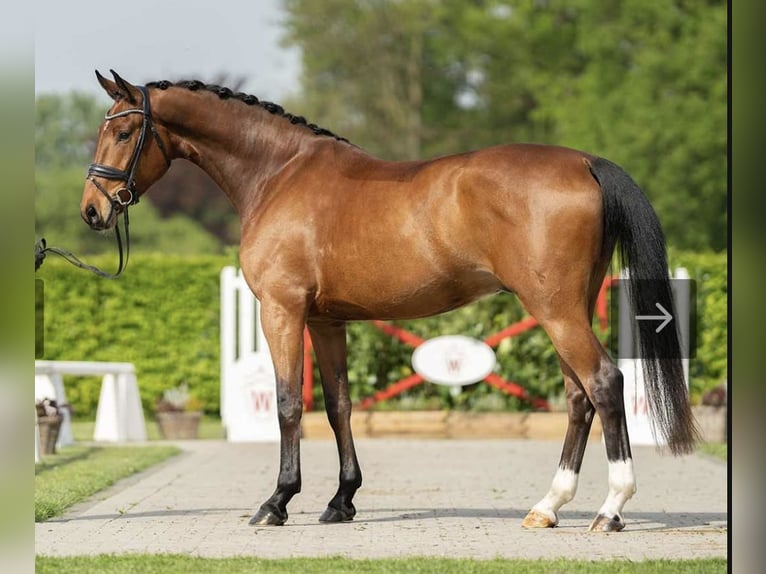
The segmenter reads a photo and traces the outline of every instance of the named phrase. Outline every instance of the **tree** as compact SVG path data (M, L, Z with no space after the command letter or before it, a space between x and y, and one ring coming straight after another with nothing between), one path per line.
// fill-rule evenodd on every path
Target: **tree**
M660 216L667 235L675 246L690 249L712 248L718 250L726 248L727 138L727 12L725 2L709 2L625 0L594 3L582 0L578 4L578 31L575 47L586 64L580 72L565 79L568 97L554 90L547 97L541 92L541 113L546 114L555 128L553 135L560 143L587 149L624 165L646 192Z
M574 32L571 23L567 30L537 21L537 29L530 33L527 14L505 3L419 0L335 1L318 4L302 0L287 0L286 41L303 49L303 95L298 105L327 124L377 154L390 159L410 159L515 141L540 141L545 135L547 126L531 117L537 106L535 79L555 62L551 74L578 61L570 52L568 41ZM546 18L565 24L573 17L559 18L549 14Z
M73 92L65 95L48 94L37 97L36 101L35 146L35 160L37 169L50 169L77 165L85 167L92 160L98 127L106 110L103 106L98 105L93 97L84 93Z
M322 3L288 0L284 4L289 14L286 26L288 41L299 44L303 49L303 89L307 97L301 100L300 105L308 116L320 117L337 132L355 139L363 139L378 153L387 157L401 159L420 155L422 135L421 109L422 105L424 32L433 21L435 2L395 2L375 1L350 3L343 0L330 0ZM319 50L310 49L321 45Z

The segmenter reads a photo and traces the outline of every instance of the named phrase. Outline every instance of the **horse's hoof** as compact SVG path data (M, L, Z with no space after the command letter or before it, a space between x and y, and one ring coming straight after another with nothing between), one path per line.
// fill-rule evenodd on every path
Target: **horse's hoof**
M249 525L266 526L279 526L284 525L287 519L287 514L286 512L282 515L272 509L268 509L261 507L255 515L249 520Z
M555 516L553 520L547 515L533 509L527 515L523 520L521 524L523 528L531 529L534 528L554 528L558 523L558 518Z
M589 526L589 531L596 532L618 532L624 529L625 524L619 515L609 516L598 514Z
M333 523L350 521L354 518L356 511L352 504L352 507L341 510L328 506L320 517L319 521L325 523Z

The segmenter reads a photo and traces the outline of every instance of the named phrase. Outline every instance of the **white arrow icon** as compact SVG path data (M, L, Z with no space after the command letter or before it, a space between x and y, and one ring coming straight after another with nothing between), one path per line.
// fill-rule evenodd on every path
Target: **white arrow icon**
M637 315L635 320L663 320L656 329L655 332L658 333L666 326L672 321L672 316L659 302L655 305L663 315Z

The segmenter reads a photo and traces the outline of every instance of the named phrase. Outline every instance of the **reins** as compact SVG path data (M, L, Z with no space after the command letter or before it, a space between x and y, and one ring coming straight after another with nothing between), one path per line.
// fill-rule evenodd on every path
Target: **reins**
M135 113L142 114L143 120L137 143L126 170L121 170L114 167L96 163L90 164L86 178L106 197L110 204L110 212L105 221L110 221L115 210L121 208L123 213L125 240L124 247L119 227L119 221L114 225L119 257L118 268L115 273L106 272L93 265L86 264L70 251L56 247L48 247L44 238L39 239L35 245L35 271L41 266L46 254L53 253L60 256L73 265L106 278L117 278L127 266L130 252L129 207L139 202L139 196L135 186L135 173L146 137L147 129L151 132L168 166L170 162L163 142L153 124L149 99L146 87L136 86L143 96L143 108L133 108L105 116L105 121ZM98 177L111 180L125 181L125 187L119 187L112 197L95 178ZM119 194L126 190L129 195L125 199Z
M117 272L112 273L106 272L95 266L85 263L70 251L62 248L54 247L47 247L45 238L40 238L35 245L35 270L39 269L48 253L52 253L58 255L76 267L90 271L99 276L106 278L113 279L119 277L127 266L130 252L130 240L128 210L126 206L124 209L124 224L126 241L124 248L119 228L119 224L115 225L115 233L118 249L119 259Z

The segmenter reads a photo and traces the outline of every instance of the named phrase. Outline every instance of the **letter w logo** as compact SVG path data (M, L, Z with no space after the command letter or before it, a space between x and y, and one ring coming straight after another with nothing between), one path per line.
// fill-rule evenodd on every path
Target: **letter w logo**
M251 398L253 409L256 414L264 415L272 410L272 392L268 390L259 390L251 390Z
M459 374L461 370L462 366L462 358L458 357L449 357L446 362L447 372L450 374Z

